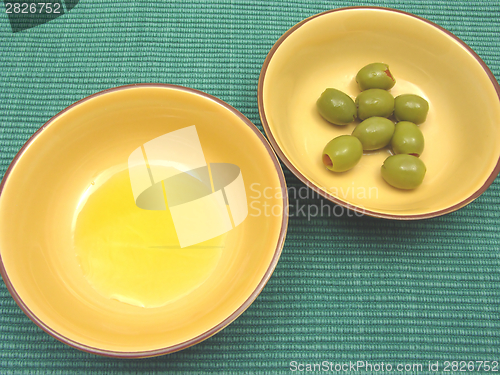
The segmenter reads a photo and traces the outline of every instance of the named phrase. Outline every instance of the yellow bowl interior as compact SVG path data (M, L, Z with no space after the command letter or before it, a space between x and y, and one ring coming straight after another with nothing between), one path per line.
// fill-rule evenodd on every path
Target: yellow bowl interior
M444 30L416 17L400 12L382 9L359 8L328 12L305 21L282 38L271 52L261 74L261 117L287 164L313 186L331 195L336 200L385 217L411 218L459 208L484 185L496 167L500 156L500 107L498 85L468 48ZM379 169L390 153L388 149L366 153L355 168L345 173L331 173L322 164L321 154L326 143L334 137L352 132L355 125L335 126L323 119L316 110L315 101L327 87L336 88L355 98L360 92L354 79L359 69L372 62L388 63L397 83L390 91L395 96L405 93L414 93L423 97L431 104L427 119L421 126L426 144L421 158L427 166L427 173L422 185L413 191L404 191L393 188L384 182Z
M160 307L144 308L103 296L86 280L76 253L73 225L84 196L92 197L93 191L110 172L126 170L130 153L145 142L180 128L195 124L207 163L232 163L240 167L248 198L251 185L284 189L282 173L270 147L243 116L217 100L183 88L156 85L121 88L86 99L54 118L24 150L8 175L0 199L0 250L5 272L22 305L32 313L44 327L62 339L85 349L130 354L181 347L184 343L194 343L201 334L203 339L219 330L254 299L272 271L279 256L286 227L284 199L271 196L266 202L274 207L273 215L256 215L251 212L243 222L224 236L224 246L207 279L195 288ZM167 244L155 242L159 237L140 223L129 222L124 218L122 227L114 226L109 236L127 241L124 246L135 246L135 239L127 234L138 232L158 248L143 248L141 252L123 256L129 264L149 262L154 273L162 268L175 273L185 283L192 271L191 262L203 263L203 252L195 252L191 258L182 257L190 252L190 247L164 259L159 256L144 260L150 252L169 251ZM102 217L95 217L89 225L101 230L98 226L112 225L104 219L114 208L103 201ZM174 290L176 281L159 275L159 282L170 281ZM154 264L156 258L160 262L176 261L175 265L164 263ZM149 211L151 215L160 215L154 211Z

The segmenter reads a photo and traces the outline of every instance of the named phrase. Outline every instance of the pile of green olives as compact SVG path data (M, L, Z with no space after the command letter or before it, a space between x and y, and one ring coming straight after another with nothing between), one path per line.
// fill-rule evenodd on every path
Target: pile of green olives
M393 155L387 158L381 168L381 173L384 180L392 186L401 189L414 189L422 183L426 172L426 166L419 157L424 149L424 137L418 125L425 121L429 110L429 104L424 98L413 94L405 94L394 97L388 90L395 86L396 80L385 63L373 63L365 66L358 72L355 79L361 92L354 100L347 94L337 89L327 88L316 102L317 108L321 116L330 123L340 126L345 126L360 120L351 135L344 135L334 138L325 146L322 156L323 163L328 170L335 172L345 172L356 166L365 151L377 150L389 146L392 150Z

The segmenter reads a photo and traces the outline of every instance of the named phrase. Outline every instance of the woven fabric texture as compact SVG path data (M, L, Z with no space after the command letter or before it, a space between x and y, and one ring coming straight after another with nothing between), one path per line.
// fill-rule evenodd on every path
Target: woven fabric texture
M100 357L73 349L55 340L33 324L15 304L4 284L0 282L0 374L197 374L293 374L291 362L305 363L368 361L372 363L423 364L423 369L403 373L428 373L428 363L440 362L440 374L445 361L500 361L500 177L491 186L479 199L457 212L425 221L401 222L362 217L294 217L290 219L287 238L279 264L263 292L245 313L217 335L191 348L166 356L140 360L122 360ZM4 11L0 12L0 176L4 174L16 153L30 136L51 117L73 102L101 90L130 83L147 82L171 83L191 87L216 96L238 109L262 130L257 105L257 81L263 61L273 44L285 31L304 18L329 9L355 5L372 5L396 8L428 19L447 29L469 44L485 62L498 80L500 76L500 2L496 0L427 0L323 1L175 0L152 2L84 0L63 15L33 28L14 32ZM304 185L284 167L287 184L298 189ZM299 198L301 204L320 203L319 197Z

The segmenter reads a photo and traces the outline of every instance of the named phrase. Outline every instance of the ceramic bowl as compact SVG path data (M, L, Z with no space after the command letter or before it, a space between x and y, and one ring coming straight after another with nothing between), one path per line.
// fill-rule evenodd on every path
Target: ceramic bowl
M366 7L354 7L328 11L308 18L291 28L275 43L264 62L260 76L258 94L259 110L265 132L281 160L299 179L327 199L361 213L389 219L418 219L434 217L454 211L466 205L483 193L494 180L500 171L500 88L492 73L478 55L461 40L440 26L419 17L393 9ZM364 66L374 62L388 63L397 84L389 91L395 96L407 93L420 95L429 102L430 108L426 121L419 126L426 141L421 158L428 170L421 186L411 191L399 190L388 185L381 177L380 167L391 152L388 148L372 152L366 152L357 166L346 173L332 173L323 166L321 157L324 146L334 137L344 134L351 134L358 121L346 126L331 125L320 116L314 103L326 88L336 88L355 98L360 92L355 80L356 73Z
M270 277L280 256L287 227L287 201L285 181L275 154L261 133L241 113L222 101L202 92L178 86L154 84L137 84L110 89L88 97L72 105L51 119L25 144L8 169L0 187L0 236L1 274L14 299L30 319L52 336L78 349L107 356L138 358L164 354L182 349L208 338L237 318L255 299ZM260 190L268 187L284 194L257 198ZM265 204L273 208L273 214L264 215L259 209Z

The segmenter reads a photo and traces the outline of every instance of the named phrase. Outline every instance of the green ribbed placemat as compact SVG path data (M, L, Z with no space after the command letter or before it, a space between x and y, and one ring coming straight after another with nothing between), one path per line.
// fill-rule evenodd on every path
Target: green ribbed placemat
M142 360L120 360L97 357L65 346L38 329L18 308L2 282L0 286L0 374L150 374L161 373L184 374L275 374L298 373L291 362L347 364L351 361L367 361L373 364L401 364L422 364L422 371L407 371L399 373L427 373L428 362L440 361L441 371L445 361L500 361L500 183L498 179L480 198L460 211L436 219L414 222L400 222L355 217L291 218L286 242L281 259L270 281L253 305L229 327L201 344L172 355ZM68 13L40 26L13 33L6 14L0 11L0 172L2 176L15 154L34 131L60 110L85 96L110 87L137 82L157 82L177 84L195 88L217 96L237 108L261 129L256 97L258 75L266 55L273 44L287 29L308 16L333 8L354 5L373 5L393 7L422 16L446 28L469 44L484 60L498 79L500 75L500 0L480 1L304 1L178 1L146 2L83 0ZM287 185L298 188L304 186L286 169ZM301 204L320 203L317 198L301 199ZM70 0L65 0L65 9L71 8ZM301 373L337 373L317 371Z

